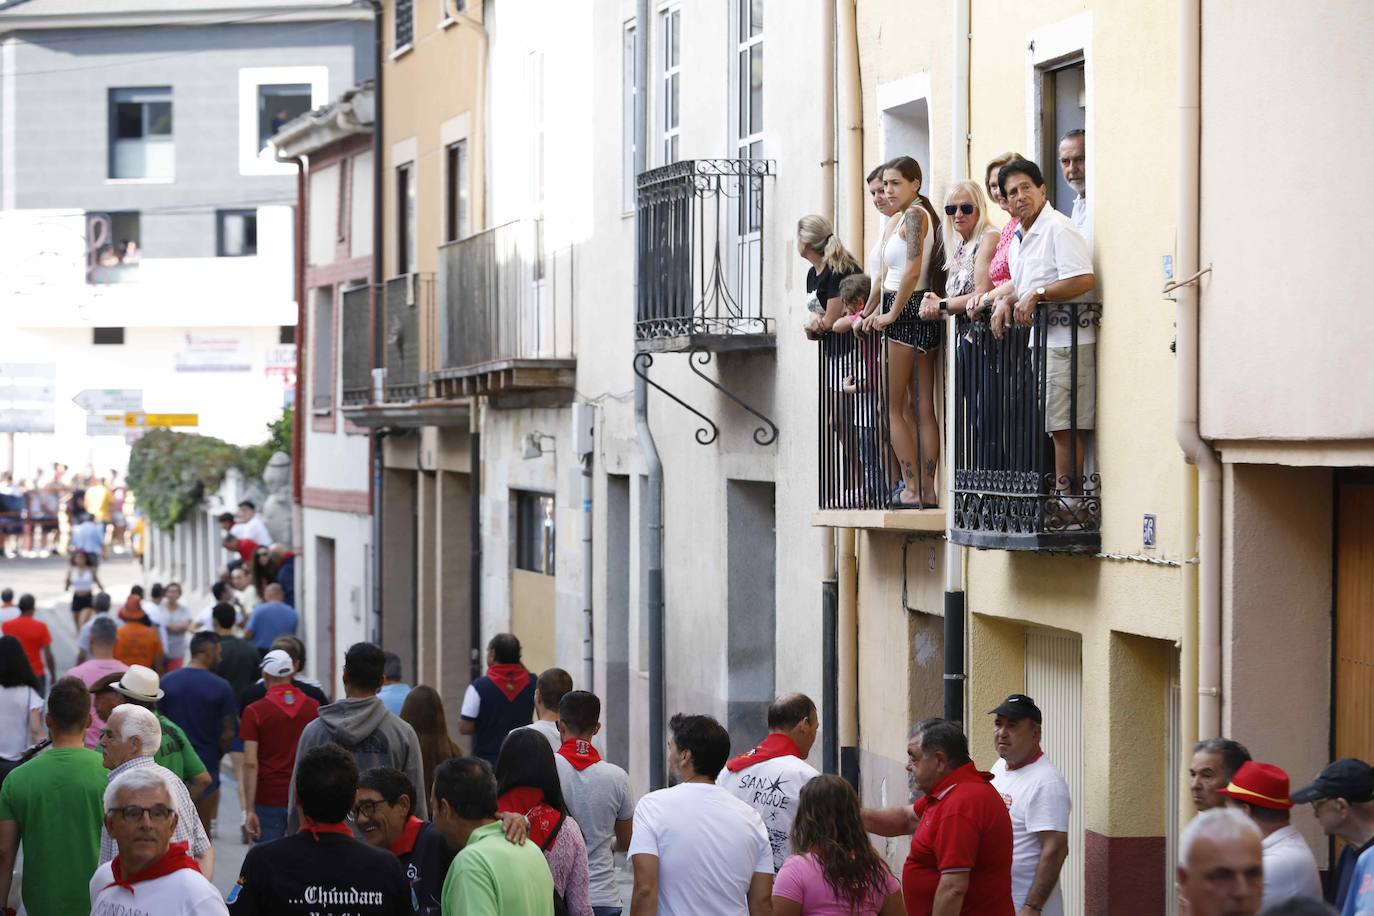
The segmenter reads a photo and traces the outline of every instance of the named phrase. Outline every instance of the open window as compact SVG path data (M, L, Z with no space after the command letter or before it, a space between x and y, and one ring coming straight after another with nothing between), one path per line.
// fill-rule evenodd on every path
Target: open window
M257 91L258 151L265 150L270 139L287 123L312 109L312 87L309 83L259 84Z
M116 179L172 180L174 176L174 162L172 91L170 87L146 87L142 88L118 88L109 90L109 178Z
M87 255L87 279L92 285L134 281L142 257L140 212L135 211L88 213L86 221Z
M1044 163L1047 191L1051 205L1068 214L1077 192L1068 185L1059 166L1058 146L1061 139L1072 130L1086 130L1086 95L1085 62L1080 54L1066 60L1037 69L1040 85L1040 162Z
M253 209L234 209L217 211L217 255L221 257L234 257L257 255L257 211Z

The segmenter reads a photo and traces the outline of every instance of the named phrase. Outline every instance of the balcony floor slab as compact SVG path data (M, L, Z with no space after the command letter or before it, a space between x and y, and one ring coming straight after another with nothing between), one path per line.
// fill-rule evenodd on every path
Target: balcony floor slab
M635 346L637 353L667 353L703 350L719 352L759 350L776 350L776 335L772 333L754 334L692 334L636 339Z
M952 543L982 549L1016 550L1021 551L1078 553L1096 553L1100 551L1101 541L1101 531L1067 531L1015 534L986 531L972 531L964 529L952 529L949 538Z
M945 509L941 508L892 510L878 509L838 509L813 511L811 525L819 527L854 528L862 529L936 533L944 533L948 517Z

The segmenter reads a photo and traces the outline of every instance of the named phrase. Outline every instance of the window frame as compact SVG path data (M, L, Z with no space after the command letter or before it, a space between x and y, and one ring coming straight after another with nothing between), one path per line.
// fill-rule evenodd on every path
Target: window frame
M122 326L93 326L92 331L92 346L111 346L126 345L126 328ZM101 340L102 332L105 332L105 336L118 339L111 339Z
M175 181L175 109L174 86L120 86L107 88L107 157L106 182L119 182L169 183ZM117 149L120 142L138 142L144 145L167 145L171 151L171 168L167 175L147 175L145 166L143 175L117 175ZM163 103L162 99L137 100L128 98L120 99L121 95L151 95L164 93L170 124L166 134L149 134L149 119L148 106ZM140 135L136 137L120 137L118 107L135 103L140 106Z
M557 507L555 494L544 491L521 489L511 489L512 503L515 516L512 568L540 575L555 576L557 553ZM529 539L533 534L531 527L535 520L539 520L538 530L544 534L537 545ZM535 552L539 555L537 559L539 566L535 567Z
M238 142L239 174L245 176L295 176L294 163L277 161L271 147L258 147L259 129L258 109L259 89L264 86L310 84L310 110L317 109L331 101L329 74L329 67L322 65L302 65L273 67L243 67L238 70L239 90L239 121Z
M470 157L467 137L462 137L444 145L444 167L445 189L444 212L444 242L457 241L471 234ZM457 165L455 168L455 154L457 154Z
M393 180L396 193L395 220L394 231L397 243L396 254L396 275L405 275L415 273L418 266L417 248L418 244L417 233L418 190L416 186L417 168L414 160L399 163L395 166Z
M216 210L216 257L225 258L256 257L258 253L257 231L258 213L258 208L225 208ZM250 214L252 222L252 251L233 254L227 252L225 241L225 221L227 217L239 216L247 218ZM249 234L245 231L245 242Z
M658 117L660 166L680 161L682 76L681 54L682 46L682 7L680 3L670 3L659 10L659 110ZM677 54L675 60L673 54L673 36L677 37Z
M634 213L636 206L637 174L636 170L637 150L639 139L636 123L638 95L640 91L636 64L638 36L636 20L628 19L622 25L622 212L626 214Z
M395 0L393 8L392 37L393 47L392 56L396 56L413 47L415 40L415 5L414 0ZM402 15L403 7L406 12L404 20ZM403 38L403 23L405 28Z
M315 416L326 416L332 413L335 405L336 374L334 370L338 348L338 316L337 311L339 288L335 286L324 286L311 289L310 340L310 409ZM328 335L322 333L322 313L328 316Z

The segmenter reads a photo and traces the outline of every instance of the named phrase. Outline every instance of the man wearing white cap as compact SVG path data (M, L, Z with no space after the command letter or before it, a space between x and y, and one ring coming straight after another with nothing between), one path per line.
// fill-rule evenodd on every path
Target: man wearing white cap
M255 844L282 838L286 833L290 783L301 733L318 715L319 703L293 684L294 662L284 650L273 649L264 656L261 669L267 692L265 697L248 705L242 715L241 732L244 743L244 788L248 809L246 827Z

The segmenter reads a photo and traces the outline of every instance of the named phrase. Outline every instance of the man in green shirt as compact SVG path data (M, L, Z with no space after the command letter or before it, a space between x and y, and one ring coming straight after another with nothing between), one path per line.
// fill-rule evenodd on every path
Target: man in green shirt
M518 844L507 842L497 812L497 784L489 765L478 757L445 760L435 771L430 810L435 824L450 848L460 850L449 867L442 893L443 916L493 916L518 913L528 916L553 916L553 880L543 853L533 842Z
M25 857L22 898L28 916L66 916L90 912L90 901L87 883L99 863L99 841L107 776L100 753L84 748L84 733L90 721L90 701L86 686L79 678L67 677L56 681L47 700L46 721L53 747L12 771L0 787L0 905L9 898L17 851L22 840Z
M105 722L116 706L127 702L143 707L156 715L162 728L162 741L153 761L169 770L185 783L192 798L196 799L213 782L204 764L179 726L158 711L157 702L163 695L157 674L150 669L135 665L122 674L111 674L95 682L89 689L94 698L96 712Z

